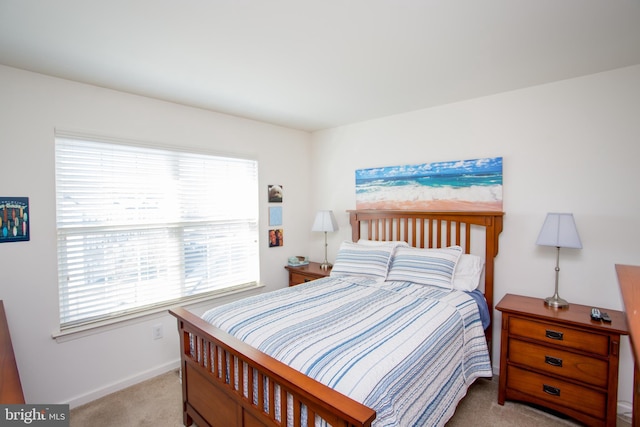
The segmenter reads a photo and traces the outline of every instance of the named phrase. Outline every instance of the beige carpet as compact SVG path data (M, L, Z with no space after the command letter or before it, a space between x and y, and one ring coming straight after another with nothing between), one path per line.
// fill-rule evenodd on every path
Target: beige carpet
M182 391L178 371L172 371L73 409L70 412L70 427L139 427L171 427L182 426Z
M181 387L177 371L172 371L82 406L70 411L70 427L136 427L140 426L169 427L182 426L181 399ZM447 427L514 427L575 426L579 424L547 413L529 406L507 401L503 407L497 404L498 381L495 377L492 381L479 379L470 389L467 395L459 405L453 418L447 423ZM630 427L630 423L619 418L617 427Z

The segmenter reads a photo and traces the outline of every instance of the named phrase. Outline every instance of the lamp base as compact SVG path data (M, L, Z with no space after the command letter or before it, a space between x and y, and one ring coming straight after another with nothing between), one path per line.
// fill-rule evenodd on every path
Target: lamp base
M545 299L545 305L546 305L553 308L564 308L569 306L569 303L565 300L561 298L556 294L555 296L549 297Z
M327 270L332 268L332 264L328 262L325 260L320 266L321 269L323 270Z

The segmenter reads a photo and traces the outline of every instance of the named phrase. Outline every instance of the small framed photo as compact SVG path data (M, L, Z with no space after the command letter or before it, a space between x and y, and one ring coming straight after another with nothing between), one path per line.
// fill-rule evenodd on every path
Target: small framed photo
M283 229L270 229L269 232L269 247L279 247L283 246L284 241L283 240Z
M283 186L281 185L269 185L268 188L268 201L271 203L282 203L283 199Z
M27 197L4 197L0 196L0 243L8 242L25 241L30 240L30 236L29 227L30 223L29 200Z
M277 206L273 207L269 207L269 226L273 227L276 226L282 226L282 207L280 206Z

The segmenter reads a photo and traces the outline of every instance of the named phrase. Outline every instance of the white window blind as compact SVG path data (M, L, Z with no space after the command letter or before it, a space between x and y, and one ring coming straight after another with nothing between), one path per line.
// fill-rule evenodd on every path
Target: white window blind
M103 321L165 305L202 297L233 288L255 286L259 280L258 227L258 190L257 161L119 144L57 135L55 145L60 324L61 331L89 323Z

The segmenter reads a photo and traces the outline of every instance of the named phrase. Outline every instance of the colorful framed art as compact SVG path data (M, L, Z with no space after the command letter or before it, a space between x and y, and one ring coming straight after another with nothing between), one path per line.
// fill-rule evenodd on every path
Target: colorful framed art
M442 211L502 211L503 202L502 195L503 176L502 171L502 157L495 157L397 166L381 167L356 170L356 209L388 209Z
M26 197L4 197L0 196L0 243L22 241L27 241L30 239L29 226L30 222L29 211L29 199Z

